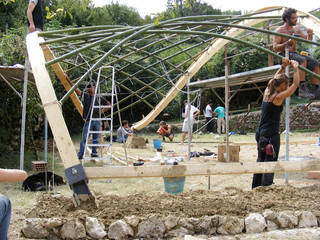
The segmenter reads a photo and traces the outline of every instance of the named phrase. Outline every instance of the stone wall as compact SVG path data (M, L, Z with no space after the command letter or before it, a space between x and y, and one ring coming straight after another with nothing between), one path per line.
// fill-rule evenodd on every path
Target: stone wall
M320 127L320 103L316 102L311 104L307 110L304 110L302 114L290 125L290 129L293 130L303 129L318 128ZM260 111L255 112L251 112L243 122L242 118L247 114L242 114L231 116L230 121L230 131L237 131L254 132L258 125L260 118ZM304 104L300 104L294 106L290 108L290 119L293 119L295 115L299 113L304 108ZM284 108L281 116L280 129L285 129L285 102L284 104ZM237 127L239 122L241 122L241 127Z
M285 211L277 212L267 209L262 214L258 213L250 213L247 217L224 216L219 215L209 216L204 216L200 218L189 218L177 217L172 215L165 217L160 217L154 214L144 218L133 216L128 216L123 219L115 221L107 228L98 219L87 216L86 218L65 219L61 218L27 218L22 229L22 233L26 238L39 239L117 239L115 240L139 238L146 239L157 239L182 237L186 235L233 235L241 233L257 233L279 229L302 228L315 227L319 226L319 213L308 211Z
M303 111L303 112L290 126L291 130L305 129L316 128L320 128L320 102L316 102L311 104L308 109ZM250 112L247 118L243 122L242 120L246 113L242 114L232 115L230 118L230 131L236 131L255 132L259 122L260 118L260 111L256 111L254 112ZM159 127L159 121L155 121L151 124L150 124L141 131L143 133L155 133ZM304 104L301 104L290 107L290 118L291 119L304 108ZM177 133L181 133L182 126L183 120L176 124L171 124L174 132ZM281 118L281 129L285 129L285 102L284 107ZM199 124L194 124L194 130L195 132L199 126L199 128L205 124L205 120L201 119ZM216 132L216 121L214 124L214 132ZM242 121L241 127L237 124ZM201 130L205 132L205 127Z

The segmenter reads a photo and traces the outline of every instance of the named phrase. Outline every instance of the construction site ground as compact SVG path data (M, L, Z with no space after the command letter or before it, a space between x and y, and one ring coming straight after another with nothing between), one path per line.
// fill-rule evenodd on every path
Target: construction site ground
M179 216L194 217L217 214L221 215L244 216L251 212L258 212L262 213L264 209L271 209L276 211L289 210L303 210L320 211L319 198L319 179L306 179L306 173L288 173L289 186L285 184L284 174L276 174L274 179L275 185L251 191L252 174L230 175L221 175L211 176L209 185L208 176L186 177L183 193L176 195L165 193L163 178L137 178L89 180L89 187L95 196L99 204L99 209L85 209L86 213L103 220L104 224L108 226L112 222L125 216L134 215L143 217L152 214L163 216L171 214ZM13 212L9 235L9 239L19 239L19 233L22 226L22 220L32 212L32 216L47 217L62 217L79 216L79 211L64 211L61 207L70 203L72 193L67 185L56 187L47 195L42 192L22 192L20 184L0 184L1 194L7 195L11 199L13 206ZM290 161L307 161L311 159L320 159L320 147L318 143L320 134L319 130L311 132L298 132L290 134ZM240 144L240 152L239 156L241 162L255 162L257 155L254 133L245 135L232 135L230 141ZM223 141L224 135L195 135L193 141L191 150L201 152L207 150L217 153L217 144ZM127 154L132 158L129 158L129 166L139 158L152 160L156 155L156 151L153 147L152 140L159 137L155 135L139 135L149 140L145 149L127 149ZM180 156L186 156L188 148L187 143L179 145L182 136L178 134L175 138L173 143L169 142L163 143L163 151L164 155L173 153ZM200 163L216 163L217 158L201 157L191 159L187 164ZM125 161L123 148L122 144L114 143L113 150L118 159ZM304 238L298 239L316 239L311 237L319 230L315 229L303 233ZM56 173L63 175L63 164L59 161L55 161ZM63 197L53 202L51 195L60 193ZM283 159L285 155L285 145L282 144L279 156ZM252 235L242 236L234 239L251 239ZM91 163L87 165L99 166L100 163ZM40 204L36 205L36 199L41 199ZM155 162L147 162L144 164L159 164ZM113 161L114 165L120 165L117 161ZM78 149L78 141L74 144ZM280 237L276 238L267 239L285 239ZM280 139L284 142L284 135ZM281 235L287 231L281 231ZM288 238L291 233L287 232Z

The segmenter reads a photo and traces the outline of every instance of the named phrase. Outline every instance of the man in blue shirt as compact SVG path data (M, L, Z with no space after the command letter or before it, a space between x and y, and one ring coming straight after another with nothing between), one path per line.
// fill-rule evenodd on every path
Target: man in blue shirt
M217 123L217 130L218 134L224 133L225 131L225 108L221 106L217 106L219 107L215 108L214 112L216 113L218 118Z

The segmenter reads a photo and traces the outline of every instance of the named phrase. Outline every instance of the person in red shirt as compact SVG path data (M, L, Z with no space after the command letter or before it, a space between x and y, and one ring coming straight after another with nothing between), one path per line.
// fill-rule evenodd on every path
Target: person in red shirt
M160 126L158 130L157 129L157 133L159 133L162 137L163 141L165 141L165 137L168 137L171 143L173 140L174 134L172 128L172 126L167 124L165 121L161 121L159 124Z

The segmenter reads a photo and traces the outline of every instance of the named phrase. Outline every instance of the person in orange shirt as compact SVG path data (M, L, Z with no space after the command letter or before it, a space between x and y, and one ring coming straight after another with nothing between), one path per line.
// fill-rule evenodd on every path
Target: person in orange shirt
M165 141L165 137L168 137L171 143L173 140L174 134L172 128L172 126L168 124L164 121L160 121L159 126L160 124L159 130L158 128L157 133L159 133L162 137L163 141Z

